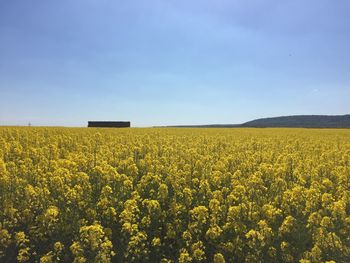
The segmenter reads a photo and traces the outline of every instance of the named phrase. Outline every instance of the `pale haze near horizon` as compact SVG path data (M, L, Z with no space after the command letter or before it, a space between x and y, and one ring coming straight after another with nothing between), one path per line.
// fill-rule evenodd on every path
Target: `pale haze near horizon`
M317 0L304 1L298 0L274 1L270 0L232 1L136 1L84 0L38 1L0 0L0 125L28 125L86 126L88 120L130 120L133 126L142 126L187 124L240 123L262 117L303 114L320 114L333 115L350 113L350 2L345 0Z

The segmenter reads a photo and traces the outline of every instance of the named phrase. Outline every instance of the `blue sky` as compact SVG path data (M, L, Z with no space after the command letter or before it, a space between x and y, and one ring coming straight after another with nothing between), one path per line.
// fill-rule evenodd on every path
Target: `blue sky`
M130 0L126 1L106 0L0 0L0 125L51 125L85 126L88 120L130 120L134 126L144 126L180 124L238 123L261 117L300 114L345 114L350 112L350 2L346 0L204 0L200 1L178 0Z

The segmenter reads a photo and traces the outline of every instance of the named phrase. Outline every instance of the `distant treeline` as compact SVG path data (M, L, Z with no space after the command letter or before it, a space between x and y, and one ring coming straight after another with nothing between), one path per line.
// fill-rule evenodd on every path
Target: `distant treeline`
M258 119L253 121L247 122L241 125L243 127L289 127L312 128L350 128L350 115L333 116L323 115L300 115L296 116L288 116L269 118Z
M302 128L350 128L350 115L298 115L294 116L284 116L280 117L264 118L258 119L241 124L223 124L201 125L182 125L168 126L166 127L189 128L229 128L252 127L262 128L275 127L279 127Z

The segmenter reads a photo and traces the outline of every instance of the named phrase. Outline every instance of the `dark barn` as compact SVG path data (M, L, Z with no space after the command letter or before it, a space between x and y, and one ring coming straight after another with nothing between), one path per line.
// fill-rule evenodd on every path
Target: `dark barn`
M128 121L88 121L88 127L95 127L112 128L121 128L130 127L131 125L132 124Z

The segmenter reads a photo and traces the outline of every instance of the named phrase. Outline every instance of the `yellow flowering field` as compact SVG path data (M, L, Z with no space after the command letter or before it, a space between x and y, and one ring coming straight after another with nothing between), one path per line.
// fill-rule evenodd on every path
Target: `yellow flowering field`
M0 262L282 262L350 262L350 130L330 129L204 129L146 128L118 129L0 127Z

